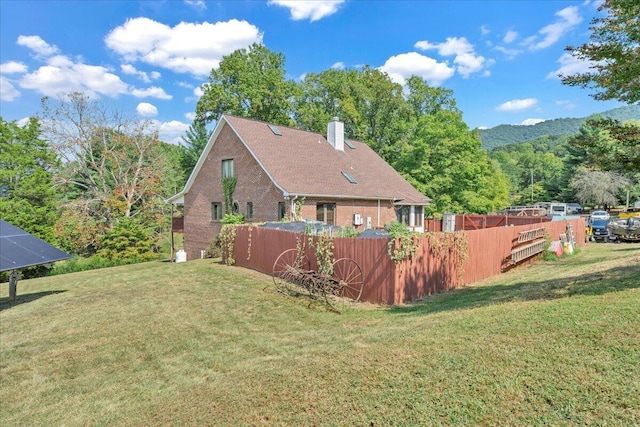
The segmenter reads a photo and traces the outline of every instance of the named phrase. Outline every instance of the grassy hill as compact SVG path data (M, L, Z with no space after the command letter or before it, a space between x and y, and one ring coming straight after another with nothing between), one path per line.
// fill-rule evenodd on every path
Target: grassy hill
M362 304L338 315L304 299L288 297L275 292L270 276L205 260L176 264L157 262L20 281L17 302L8 304L6 283L0 290L1 355L0 362L0 416L4 425L46 426L53 425L374 425L640 425L640 395L640 244L592 244L574 257L520 268L485 282L404 306L384 307Z
M532 140L547 135L553 136L562 135L567 135L577 133L582 125L589 117L582 118L564 118L546 121L529 126L519 125L501 125L488 129L479 130L483 148L490 150L498 146ZM606 111L599 114L602 116L622 121L633 120L640 120L640 105L631 105Z

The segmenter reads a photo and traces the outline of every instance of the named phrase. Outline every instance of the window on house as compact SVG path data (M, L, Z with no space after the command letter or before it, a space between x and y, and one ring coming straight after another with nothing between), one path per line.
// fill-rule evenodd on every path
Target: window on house
M317 211L316 219L325 223L329 225L335 225L335 217L336 203L318 203L316 211Z
M410 206L400 206L397 210L397 221L408 226L410 225Z
M222 220L223 215L222 208L222 203L220 202L212 202L211 205L211 219L215 221L217 221Z
M247 202L246 207L246 218L248 219L252 219L253 217L253 203L251 202Z
M222 160L222 177L225 178L231 177L235 176L234 165L233 159L229 159L225 160Z
M423 206L415 206L414 211L415 223L414 221L415 226L419 227L423 227L422 217L423 211Z
M279 202L278 205L278 220L280 221L286 218L286 207L285 202Z
M235 214L239 214L240 210L239 202L235 201L232 204L232 213Z

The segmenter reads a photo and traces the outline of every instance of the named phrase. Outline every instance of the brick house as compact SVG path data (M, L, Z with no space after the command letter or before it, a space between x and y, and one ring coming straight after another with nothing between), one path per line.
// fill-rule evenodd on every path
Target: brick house
M336 118L328 124L327 137L320 134L224 114L218 122L183 190L169 199L170 204L184 204L184 245L189 259L197 258L221 230L224 205L222 178L226 176L237 176L237 182L233 196L233 210L244 214L246 222L261 222L285 219L312 219L339 226L351 225L359 231L378 227L396 219L417 231L424 231L424 207L431 200L423 195L364 143L344 139L344 124Z

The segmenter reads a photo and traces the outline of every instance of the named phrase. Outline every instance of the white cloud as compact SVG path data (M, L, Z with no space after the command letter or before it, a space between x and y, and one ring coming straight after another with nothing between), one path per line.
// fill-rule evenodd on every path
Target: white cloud
M269 0L267 5L275 5L285 7L289 9L293 20L300 20L309 19L311 22L316 21L336 13L339 7L346 0Z
M532 51L543 49L555 44L561 37L570 31L583 21L579 13L579 10L577 6L569 6L559 11L555 14L558 18L555 22L544 27L538 31L538 34L530 37L525 40L525 45Z
M443 82L453 76L455 69L450 67L445 63L438 62L434 59L415 52L410 52L390 57L379 69L388 74L393 81L404 85L407 78L416 75L428 81L430 85L438 86Z
M472 74L480 71L484 68L491 65L493 61L488 61L482 56L476 54L473 45L464 37L459 38L455 37L448 37L445 42L433 44L427 41L418 41L414 46L423 50L437 50L440 55L445 56L454 56L454 64L456 64L456 69L464 78L468 78Z
M21 88L34 90L44 95L55 97L75 91L82 92L88 96L94 98L101 96L116 97L120 95L132 95L138 97L153 97L161 99L172 99L171 95L166 94L164 90L155 86L144 89L140 89L125 83L109 67L85 64L79 60L73 60L61 54L37 57L45 63L30 73L24 74L17 83ZM40 53L49 52L49 53L58 52L57 48L47 50L46 46L51 46L38 36L31 36L27 37L21 36L23 45ZM139 73L134 67L125 65L121 69L126 73ZM12 93L7 85L8 98ZM18 69L17 65L12 65L11 68Z
M121 71L126 74L130 75L134 75L141 79L144 83L150 83L152 79L157 79L161 76L159 72L154 71L149 74L143 71L137 70L133 65L129 64L121 64Z
M160 122L156 120L152 120L153 125L158 131L160 140L172 144L179 145L182 137L188 129L190 125L179 121L174 120L169 122Z
M131 89L130 91L132 95L138 98L142 98L149 97L160 99L169 100L173 98L173 96L168 94L160 87L153 86L148 88L142 89Z
M142 102L137 105L136 110L138 114L144 117L153 117L157 115L158 113L158 108L153 105L149 103L143 102Z
M336 62L330 67L333 69L337 69L341 70L345 69L345 63L343 62Z
M197 10L204 10L206 9L206 5L204 1L205 0L184 0L185 4Z
M25 117L16 121L16 124L21 127L24 127L28 125L31 119L30 117Z
M531 126L545 121L545 119L531 118L530 119L526 119L520 124L526 126Z
M205 94L201 86L200 86L193 88L193 94L198 98Z
M557 62L560 63L560 68L547 74L546 78L549 79L559 78L559 75L573 75L583 73L592 72L594 71L593 67L595 63L588 61L581 60L568 53L564 52Z
M512 49L506 48L502 46L496 46L495 49L496 50L506 55L507 59L513 59L522 52L522 50L516 49Z
M11 82L3 76L0 76L0 100L5 101L12 101L20 96L20 92L15 88Z
M515 31L510 30L508 31L507 31L503 39L503 42L506 43L511 43L517 39L518 37L518 33Z
M555 104L569 110L576 108L576 105L572 102L568 100L558 100L560 101L556 101Z
M190 113L186 113L185 116L187 119L191 121L195 120L196 116L196 113L194 112L188 112Z
M38 36L28 36L20 35L17 40L17 44L27 47L33 51L36 55L46 57L50 56L59 52L59 49L54 45L50 45Z
M94 66L81 63L73 63L64 57L58 56L48 65L42 66L33 72L25 75L19 83L22 88L35 90L47 96L56 96L75 91L83 92L87 95L92 97L103 95L114 97L128 92L128 86L116 75L106 68L101 66Z
M518 99L509 101L502 104L496 108L497 111L512 112L525 110L531 108L537 104L537 99L533 98L529 98L525 99Z
M127 22L111 31L105 38L105 42L108 47L123 56L126 61L131 62L139 61L156 66L166 68L179 73L190 73L196 76L207 76L212 69L217 67L222 57L240 48L245 48L254 43L262 43L262 36L257 27L247 22L234 19L225 22L209 23L188 23L182 22L173 27L155 21L148 18L141 17L127 20Z
M11 61L0 64L0 74L22 74L27 72L28 68L24 63L14 61Z
M481 35L484 36L489 35L491 31L490 30L487 26L483 25L482 24L480 31L481 29Z

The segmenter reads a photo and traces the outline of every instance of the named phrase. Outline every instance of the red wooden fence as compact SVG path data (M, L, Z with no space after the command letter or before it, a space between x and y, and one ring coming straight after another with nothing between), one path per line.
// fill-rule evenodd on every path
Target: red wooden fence
M579 246L585 243L584 219L565 220L517 226L499 227L455 232L456 236L466 242L468 258L461 264L455 260L455 247L439 249L430 244L430 239L445 239L453 233L433 233L432 237L426 236L415 237L419 247L412 259L397 264L388 256L388 238L334 238L334 259L345 257L351 258L360 265L363 271L365 285L362 296L365 301L388 304L401 304L432 294L475 282L500 273L504 269L519 232L543 227L551 240L558 240L560 235L566 232L568 223L572 225L576 242ZM310 236L281 230L252 226L239 226L236 231L234 254L236 265L271 274L274 261L284 250L295 248L299 241L306 241ZM317 269L314 251L308 247L306 253L313 269Z

